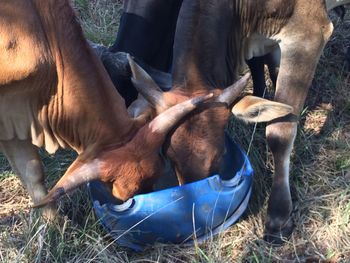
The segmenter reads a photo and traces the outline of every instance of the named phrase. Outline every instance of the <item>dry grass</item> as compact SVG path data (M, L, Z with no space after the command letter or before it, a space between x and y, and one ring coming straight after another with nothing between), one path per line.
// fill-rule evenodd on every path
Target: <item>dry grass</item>
M31 210L29 198L17 178L11 172L10 168L4 158L0 158L0 261L5 262L238 262L350 262L350 84L343 57L350 40L350 18L337 24L335 33L327 46L319 64L314 82L310 90L300 127L293 156L293 163L291 177L296 209L294 216L297 226L290 240L282 247L272 247L262 241L263 223L271 180L271 157L267 150L264 137L264 126L260 124L254 137L254 147L250 153L250 157L255 169L254 193L245 216L226 232L202 245L190 248L168 245L158 245L142 253L135 253L115 245L106 232L101 228L94 215L85 189L81 189L60 202L59 210L63 218L49 225L42 221L36 211ZM106 0L75 0L87 37L94 41L109 44L114 38L118 22L116 18L120 12L120 1ZM60 152L53 156L42 154L47 172L51 184L62 174L75 155L70 152ZM235 121L230 124L229 129L246 150L248 145L253 129Z
M112 43L115 39L117 30L119 23L119 19L115 19L121 15L122 9L122 4L123 0L74 0L75 6L80 18L86 37L92 41L96 43L102 43L108 45Z

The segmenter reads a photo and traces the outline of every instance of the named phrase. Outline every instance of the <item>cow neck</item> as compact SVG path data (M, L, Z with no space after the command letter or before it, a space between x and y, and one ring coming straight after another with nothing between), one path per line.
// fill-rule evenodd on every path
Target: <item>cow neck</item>
M102 64L84 39L81 28L70 5L68 0L34 0L41 17L43 26L56 67L58 82L54 95L48 104L48 117L54 134L61 146L69 146L79 152L84 151L89 146L105 147L109 145L118 145L130 140L135 133L134 122L129 118L123 98L117 93Z
M239 66L243 64L245 43L244 42L251 34L256 33L269 37L275 35L282 27L293 13L293 8L295 0L289 1L244 1L240 0L234 1L201 0L197 1L192 1L188 0L183 2L180 12L175 35L173 69L173 81L175 86L190 86L185 83L190 82L193 70L189 70L189 63L193 64L197 69L199 76L208 88L219 87L223 88L232 84L236 78Z
M285 1L281 0L276 0L274 1L238 1L233 10L234 14L235 23L240 26L237 27L241 33L244 38L249 36L253 33L257 33L269 37L276 35L281 29L289 20L292 15L293 15L296 2L299 2L296 0Z
M216 87L225 87L233 83L236 64L234 59L232 59L231 34L233 26L228 26L232 20L232 10L231 6L227 6L227 1L221 1L207 0L205 1L184 1L181 8L175 34L173 69L173 81L175 86L184 86L191 87L187 84L193 79L194 68L196 68L197 76L202 80L204 85L209 89ZM208 29L213 28L208 35Z

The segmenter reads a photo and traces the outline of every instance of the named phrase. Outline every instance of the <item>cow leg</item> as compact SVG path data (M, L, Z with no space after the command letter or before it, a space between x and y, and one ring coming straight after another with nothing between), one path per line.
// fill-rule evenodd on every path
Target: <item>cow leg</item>
M264 56L264 61L265 63L268 67L270 78L275 88L277 84L277 82L278 70L280 62L281 52L279 48L276 48L275 50L269 53Z
M46 195L47 191L44 185L44 174L42 164L36 146L32 145L31 141L27 140L22 140L15 139L8 141L2 141L0 142L2 150L10 163L13 170L20 178L23 184L26 188L28 192L34 203L41 201ZM50 204L44 208L43 215L46 219L50 220L54 219L56 213L56 209L55 205Z
M289 184L289 172L290 156L297 129L297 122L281 122L270 124L267 127L266 132L268 144L273 156L274 164L274 178L271 193L268 204L267 216L265 226L265 240L272 243L281 243L283 238L287 237L293 232L293 222L291 218L292 207L292 203Z
M171 69L173 46L177 19L183 0L124 0L123 14L122 14L118 31L115 43L110 48L110 52L117 52L121 51L129 53L154 68L168 73Z
M263 97L263 96L265 89L265 85L264 62L264 56L260 56L262 57L254 57L248 60L246 60L246 62L251 72L253 83L253 95L261 97Z
M289 173L290 157L297 130L297 121L295 117L299 115L302 108L318 62L320 54L332 30L331 25L327 32L328 27L324 27L321 31L312 36L309 31L309 36L301 36L301 38L288 39L284 38L281 42L281 62L276 89L275 100L281 102L291 105L294 109L294 118L291 116L273 122L268 125L266 131L267 140L273 156L275 169L272 189L268 204L267 216L265 226L265 240L274 243L282 243L284 238L289 236L293 230L293 222L291 218L292 208L292 203L289 182Z

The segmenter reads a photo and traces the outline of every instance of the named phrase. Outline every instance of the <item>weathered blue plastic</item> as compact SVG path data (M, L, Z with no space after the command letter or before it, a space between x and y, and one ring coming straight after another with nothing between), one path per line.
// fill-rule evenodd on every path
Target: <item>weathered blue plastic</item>
M140 194L120 205L116 205L113 197L101 182L97 181L91 182L89 186L94 208L97 216L103 225L115 239L118 244L137 250L142 250L147 246L156 243L191 244L195 240L201 242L225 229L237 221L247 207L251 192L253 170L247 157L239 147L227 136L226 143L225 165L222 175L217 175L192 183L146 194Z

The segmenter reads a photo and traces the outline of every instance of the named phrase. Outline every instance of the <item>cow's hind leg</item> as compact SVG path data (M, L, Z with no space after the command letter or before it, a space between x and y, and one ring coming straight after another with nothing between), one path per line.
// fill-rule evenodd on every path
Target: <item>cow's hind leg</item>
M34 204L42 200L42 198L46 196L47 191L44 185L44 174L42 165L41 160L39 156L37 146L32 145L31 141L27 140L22 140L14 139L9 141L1 141L1 148L10 163L13 170L20 178L23 184L26 188L28 192L34 203ZM45 207L43 211L43 215L46 219L51 220L55 218L56 214L56 206L52 204Z
M270 78L274 86L275 87L276 87L277 81L278 71L280 62L281 52L279 48L276 48L276 49L269 53L264 56L264 61L265 63L268 67Z
M264 61L264 56L260 56L262 57L254 57L249 60L245 60L251 72L253 83L253 95L261 97L263 97L266 85L265 82Z
M282 243L284 238L288 237L292 233L294 224L291 218L292 208L292 203L289 182L289 171L290 157L297 130L297 123L296 116L298 116L304 104L308 89L311 83L318 60L325 44L332 31L332 26L327 24L320 30L314 29L314 35L309 32L307 37L300 35L299 41L294 35L292 40L287 37L283 37L280 45L282 54L281 61L276 90L275 100L281 102L291 105L294 109L294 115L286 117L269 124L266 130L267 140L273 156L275 169L272 189L268 204L267 216L265 226L265 240L277 244Z

